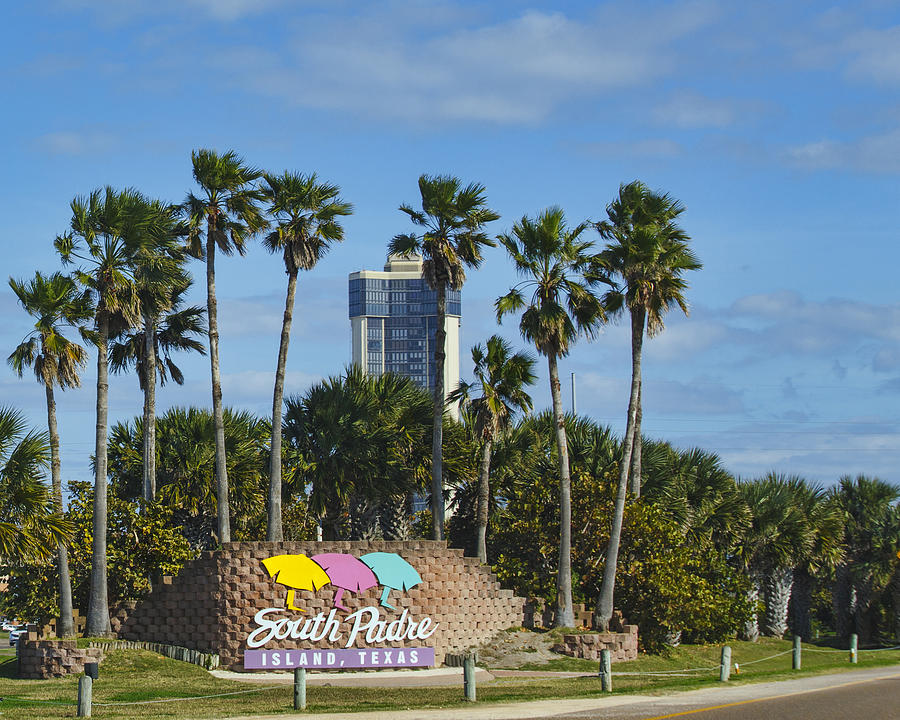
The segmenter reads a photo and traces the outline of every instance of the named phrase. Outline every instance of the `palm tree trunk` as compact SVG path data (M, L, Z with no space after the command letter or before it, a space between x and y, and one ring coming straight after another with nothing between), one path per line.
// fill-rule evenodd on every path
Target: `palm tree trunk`
M812 640L811 617L813 578L807 570L794 570L794 582L791 597L792 615L791 630L793 635L798 635L805 641Z
M349 541L367 541L377 539L379 534L380 526L379 521L378 504L358 493L354 493L349 500Z
M872 636L872 605L875 598L871 581L867 580L854 582L855 596L855 603L854 616L856 632L860 643L867 643L871 642Z
M548 361L552 399L555 424L560 476L560 541L557 576L557 606L554 627L574 627L574 613L572 595L571 554L571 487L567 441L557 361L555 354L549 354Z
M436 540L444 540L444 522L445 516L442 475L442 441L444 402L444 371L446 351L446 292L447 286L445 282L439 282L437 289L437 322L434 351L435 363L434 405L433 412L431 504L432 508L433 529L432 538Z
M485 440L482 452L482 459L479 478L476 518L477 528L477 549L479 560L483 563L487 563L486 546L486 533L488 522L488 517L490 494L489 478L491 459L491 453L493 441L491 436Z
M782 638L787 629L788 605L793 584L793 568L776 567L766 574L763 580L763 589L764 609L760 631L763 636Z
M620 462L617 493L605 559L603 577L594 615L594 628L607 633L614 608L614 589L618 555L624 518L624 511L627 494L629 470L632 458L641 377L641 351L643 335L644 319L643 311L633 310L631 315L632 325L632 381L622 458Z
M413 495L410 493L405 495L385 497L379 504L378 517L383 539L388 540L411 540L411 524Z
M758 640L759 636L759 625L757 608L759 604L760 588L760 577L758 573L754 572L750 572L749 577L751 581L750 587L747 592L747 599L753 610L751 617L744 625L739 635L740 639L754 642Z
M623 447L623 465L619 473L632 471L631 480L631 491L636 497L640 497L640 458L635 459L635 454L639 455L640 451L641 392L642 376L641 364L642 360L642 346L645 316L643 309L631 309L632 337L632 383L626 427L626 441ZM633 473L637 469L637 476Z
M846 564L842 564L837 568L832 588L832 604L835 633L840 640L846 641L852 631L853 624L852 619L855 612L855 599L849 569Z
M104 309L98 312L99 331L97 345L98 356L97 369L96 425L95 444L95 479L93 505L91 578L85 632L86 636L103 637L111 632L109 613L107 579L107 437L108 403L108 351L109 317Z
M637 407L635 418L635 425L633 433L633 443L630 473L631 491L635 498L639 498L641 494L641 488L642 480L641 476L642 466L642 437L641 433L642 415L642 381L640 381L638 390Z
M297 279L297 271L288 273L288 285L275 379L272 418L271 449L268 506L267 533L267 542L281 542L283 537L281 501L282 491L282 473L281 460L282 438L282 417L284 385Z
M155 421L156 380L155 321L147 315L144 320L144 334L145 338L144 359L145 376L144 381L143 451L144 485L144 500L149 503L155 501L156 489L156 444Z
M217 304L215 290L215 250L216 246L213 236L214 225L211 221L207 233L207 283L208 329L211 369L213 411L215 442L215 468L217 484L217 524L218 538L220 545L230 541L229 487L227 475L221 381L218 347Z
M64 543L60 543L57 548L57 555L59 590L59 601L60 615L57 630L57 636L63 638L75 635L71 581L68 561L67 548ZM56 414L56 406L52 379L45 376L44 383L46 395L51 456L51 476L53 497L58 514L63 512L63 502L61 488L61 464L59 450L59 438Z
M893 609L894 639L900 642L900 563L895 570L892 585Z

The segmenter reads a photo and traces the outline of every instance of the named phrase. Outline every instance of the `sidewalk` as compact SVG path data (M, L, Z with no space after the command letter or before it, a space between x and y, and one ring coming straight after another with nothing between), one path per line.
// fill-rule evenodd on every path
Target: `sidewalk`
M841 686L886 679L900 679L900 666L894 665L827 675L817 675L792 680L734 685L724 684L713 687L661 695L610 695L587 698L542 700L519 703L478 703L447 708L350 713L330 713L320 714L302 713L265 716L237 716L228 720L521 720L572 717L588 713L606 716L648 717L685 712L708 705L723 705L818 691ZM461 669L455 676L461 687ZM448 669L439 669L444 675Z
M307 673L307 686L375 687L433 687L458 685L462 687L463 668L441 667L417 670L386 670L331 672L320 672L312 671ZM210 673L217 677L233 681L257 683L272 685L293 683L293 672L265 672L255 673L214 670ZM495 680L495 674L482 668L476 668L476 684ZM498 676L503 671L496 671Z

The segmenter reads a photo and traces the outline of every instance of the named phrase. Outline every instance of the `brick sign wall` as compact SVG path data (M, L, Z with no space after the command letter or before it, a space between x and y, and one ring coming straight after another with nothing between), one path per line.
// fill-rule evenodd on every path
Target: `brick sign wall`
M318 640L273 639L265 645L266 649L341 649L350 636L349 625L344 619L363 607L379 607L382 621L398 621L405 610L408 620L416 623L427 617L436 628L428 638L375 642L378 647L434 647L436 665L440 665L447 653L459 652L487 641L502 629L522 625L524 600L499 587L495 576L475 558L464 558L461 550L447 548L445 543L433 541L376 541L368 542L339 542L229 543L222 551L208 552L185 567L177 577L164 579L143 602L139 603L120 627L120 638L172 644L206 652L218 652L223 667L241 670L248 637L259 625L253 620L258 612L270 608L284 609L268 616L302 621L331 611L337 588L328 583L315 591L295 590L294 604L300 611L285 609L289 587L272 580L262 561L281 554L305 554L340 553L360 557L372 552L396 553L416 569L422 582L407 590L392 589L389 599L394 610L379 605L383 586L375 586L358 593L346 590L341 601L347 610L337 610L336 620L341 622L341 641ZM350 647L372 647L360 632Z

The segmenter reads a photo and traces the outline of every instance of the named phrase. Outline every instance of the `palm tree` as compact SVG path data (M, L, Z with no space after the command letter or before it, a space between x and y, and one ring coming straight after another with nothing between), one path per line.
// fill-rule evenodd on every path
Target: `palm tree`
M350 366L343 375L329 378L312 386L302 395L287 398L284 430L287 443L303 459L303 476L309 488L309 506L319 518L327 539L339 539L348 534L355 540L377 533L377 521L393 535L397 524L393 509L407 504L396 500L421 488L426 458L428 418L430 411L427 392L416 386L412 380L388 373L375 377L367 375L356 366ZM349 532L345 520L351 520Z
M157 419L159 465L157 502L173 508L182 531L195 547L209 549L215 548L216 489L214 424L209 409L174 407ZM271 432L268 421L245 411L235 411L225 408L224 415L233 530L237 539L257 539L265 522L266 470L268 463L268 443ZM130 501L142 497L142 457L143 419L139 416L130 421L117 423L111 428L109 458L110 480L117 496ZM286 476L291 479L293 467L286 462Z
M25 310L36 319L34 329L15 349L7 360L21 378L28 366L32 368L39 383L44 385L46 397L51 459L51 485L57 513L62 513L63 509L59 439L56 412L55 387L62 389L81 386L79 374L87 361L87 353L81 345L64 337L65 328L81 328L93 315L89 293L79 291L74 280L58 272L48 276L38 273L28 282L9 279L10 286ZM59 544L57 550L60 602L60 621L58 631L59 637L69 637L75 634L72 601L72 592L66 544Z
M871 636L871 612L878 598L889 584L898 558L897 542L900 537L900 512L896 503L900 493L900 487L881 480L862 475L856 477L844 476L830 494L831 500L841 517L843 528L844 561L837 568L834 592L835 629L838 636L845 639L854 629L861 641L866 642Z
M184 307L184 296L192 284L191 277L177 266L174 273L165 273L158 283L148 283L139 272L138 279L143 319L142 326L127 330L117 338L110 351L110 363L114 373L122 372L134 366L137 371L140 388L144 396L143 421L142 465L143 483L142 497L145 502L153 502L156 498L157 485L156 412L155 388L157 381L163 386L170 379L180 386L184 381L183 374L171 357L175 351L193 351L205 355L205 347L194 337L205 333L204 309L196 306Z
M253 184L263 175L260 171L243 165L243 160L231 150L221 155L212 150L203 149L192 152L193 177L200 187L200 194L189 193L184 206L191 226L190 244L192 255L206 259L208 335L211 370L216 462L218 539L220 543L231 542L224 422L221 383L217 305L215 285L215 254L217 248L227 256L236 251L242 256L245 252L246 241L267 226L258 204L262 199L262 192Z
M75 277L92 295L95 309L93 338L98 350L95 452L95 477L91 585L85 632L90 635L106 635L110 630L107 581L106 543L107 511L108 342L111 335L115 335L119 328L140 322L140 304L134 276L137 257L158 237L161 221L159 207L131 188L119 192L107 186L106 191L96 190L85 198L79 197L72 201L71 231L56 238L55 245L65 265L79 261L82 265L75 273Z
M744 629L745 639L754 640L760 635L781 637L787 629L788 604L793 583L794 569L809 558L815 545L815 533L806 512L821 491L808 486L802 478L769 473L763 478L738 484L738 488L751 513L751 522L738 548L737 558L752 580L751 599L763 601L763 614L761 618L754 616Z
M632 467L632 455L640 453L640 425L638 419L642 402L641 363L644 332L651 338L662 331L664 314L675 305L687 314L688 308L684 293L688 285L682 276L687 270L699 270L702 266L687 244L689 238L675 221L685 210L682 204L668 195L654 192L637 180L620 186L618 198L607 206L608 220L599 222L596 226L602 237L611 242L596 258L596 265L602 273L620 279L625 287L609 290L604 299L609 309L617 313L627 306L631 318L632 380L620 474L627 481L629 471ZM635 497L640 495L640 461L635 460L630 487Z
M813 537L811 550L794 569L790 602L791 608L790 628L793 635L798 635L807 641L812 638L811 612L815 585L823 579L833 576L844 557L844 518L830 494L817 487L810 487L799 499L803 506L802 511L806 518Z
M281 471L282 411L285 375L298 272L311 270L328 251L332 243L343 241L344 230L337 218L352 214L352 205L343 201L338 197L340 190L338 186L319 182L314 173L307 176L285 172L282 176L265 175L267 187L265 194L269 202L269 212L278 224L267 236L263 244L271 253L282 252L288 283L274 387L268 505L267 541L283 541L281 510Z
M395 235L389 246L389 253L402 255L421 254L424 258L423 270L428 284L437 294L437 322L434 346L435 369L433 402L431 502L434 540L444 539L444 519L445 515L442 470L443 418L445 403L444 371L446 354L446 297L448 289L459 290L464 284L466 267L477 268L481 265L483 246L494 246L494 241L483 231L486 224L499 218L498 214L486 206L485 187L474 182L464 187L456 177L422 175L418 180L422 209L418 210L404 203L399 209L408 215L413 224L424 229L422 234Z
M592 243L578 239L586 227L584 223L571 230L567 229L563 211L556 206L543 211L534 221L526 216L514 224L511 234L502 234L498 238L514 261L517 273L525 279L495 302L498 323L508 314L522 310L519 328L524 339L534 344L538 352L548 360L559 463L560 541L557 580L557 609L555 623L558 627L574 626L572 599L571 552L571 486L567 442L560 390L558 359L566 356L580 332L592 339L605 316L604 308L582 273L587 266ZM532 290L531 297L527 299L522 292Z
M47 558L72 538L72 524L62 519L55 499L42 480L49 459L47 434L29 431L23 414L10 407L0 407L0 556L18 560L35 561Z
M644 495L676 521L690 542L706 546L711 545L728 552L737 546L749 526L751 513L739 492L734 478L725 468L717 455L698 448L680 451L663 442L651 442L646 445L646 462L644 478Z
M499 434L508 427L517 409L525 413L531 410L532 402L524 387L534 384L536 377L533 372L535 360L525 353L513 353L511 345L497 334L487 340L486 348L478 344L471 350L477 387L481 390L479 397L471 397L476 383L462 383L457 391L450 395L450 401L460 400L475 413L476 432L482 443L482 454L479 478L476 517L477 547L478 556L482 563L487 563L486 536L490 495L490 471L492 447Z
M601 236L612 242L594 258L594 270L600 280L616 276L624 282L624 288L613 288L604 295L604 305L614 313L627 306L631 319L632 359L632 380L617 495L603 576L593 624L599 629L606 630L613 611L616 565L630 470L632 475L632 493L640 495L640 429L642 344L645 330L651 337L663 329L663 315L675 304L687 314L687 306L683 293L688 285L682 277L684 271L702 267L687 245L688 238L675 221L685 208L667 195L651 192L641 183L636 181L620 187L618 198L607 206L608 220L596 224Z

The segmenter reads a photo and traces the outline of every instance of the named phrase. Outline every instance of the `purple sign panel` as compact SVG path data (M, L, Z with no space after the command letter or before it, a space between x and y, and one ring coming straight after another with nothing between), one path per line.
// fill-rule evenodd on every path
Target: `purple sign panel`
M424 647L415 648L359 648L324 650L314 649L261 649L253 650L249 649L244 652L244 668L270 670L304 668L334 669L339 668L396 668L429 667L434 666L434 648Z

